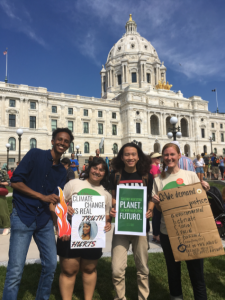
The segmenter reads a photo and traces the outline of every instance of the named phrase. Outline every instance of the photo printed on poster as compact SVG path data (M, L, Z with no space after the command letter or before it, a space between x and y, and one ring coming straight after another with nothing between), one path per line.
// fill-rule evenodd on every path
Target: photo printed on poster
M71 248L71 249L78 248L105 248L105 233L104 229L105 225L105 196L78 195L74 195L72 198L72 206L74 210L74 214L72 218Z

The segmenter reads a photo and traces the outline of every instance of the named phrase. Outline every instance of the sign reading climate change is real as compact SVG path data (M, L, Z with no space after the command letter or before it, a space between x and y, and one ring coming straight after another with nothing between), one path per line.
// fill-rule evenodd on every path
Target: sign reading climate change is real
M131 235L142 236L146 236L146 218L147 192L147 187L126 186L122 186L118 185L117 187L116 206L116 211L117 211L115 223L115 234Z
M104 229L105 225L105 196L78 195L74 195L72 198L72 206L75 212L72 218L71 248L71 249L78 248L105 248L105 233Z

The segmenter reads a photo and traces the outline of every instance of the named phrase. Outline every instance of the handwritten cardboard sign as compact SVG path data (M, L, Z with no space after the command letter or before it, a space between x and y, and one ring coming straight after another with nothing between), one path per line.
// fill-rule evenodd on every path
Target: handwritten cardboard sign
M105 225L105 196L80 195L72 195L72 206L75 212L72 218L72 222L71 245L70 245L71 249L78 248L105 248L105 233L104 229Z
M160 203L171 245L175 260L175 261L179 261L196 259L221 255L224 255L224 250L209 203L206 193L199 182L191 185L183 186L176 188L165 190L158 193L161 202Z

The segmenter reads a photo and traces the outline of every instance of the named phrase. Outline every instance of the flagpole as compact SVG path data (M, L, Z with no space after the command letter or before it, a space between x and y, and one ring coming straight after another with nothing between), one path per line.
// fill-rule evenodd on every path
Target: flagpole
M6 48L6 72L5 83L9 82L8 81L7 77L7 73L8 65L7 67L8 63L8 48Z
M217 109L217 114L219 112L218 107L217 94L217 88L216 90L216 97Z

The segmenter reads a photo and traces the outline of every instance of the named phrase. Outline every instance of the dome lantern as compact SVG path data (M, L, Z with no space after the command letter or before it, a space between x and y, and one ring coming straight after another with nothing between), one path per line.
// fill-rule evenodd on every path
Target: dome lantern
M132 19L132 14L130 14L130 17L125 26L126 30L127 35L128 34L132 34L136 32L137 32L137 25L135 21L133 20Z

